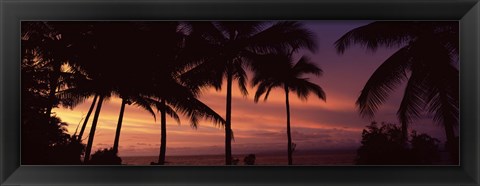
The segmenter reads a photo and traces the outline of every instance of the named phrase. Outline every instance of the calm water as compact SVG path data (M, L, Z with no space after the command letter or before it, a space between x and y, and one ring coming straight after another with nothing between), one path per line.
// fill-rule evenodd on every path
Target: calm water
M353 151L349 151L347 152L320 152L301 154L294 154L293 159L294 165L353 165L356 153ZM225 165L224 155L193 155L191 156L166 156L167 165ZM255 165L287 165L287 155L260 154L256 154ZM122 157L122 163L128 165L150 165L151 162L158 162L158 156L132 156L130 157ZM248 155L234 155L234 158L238 158L240 160L238 165L244 165L243 158Z

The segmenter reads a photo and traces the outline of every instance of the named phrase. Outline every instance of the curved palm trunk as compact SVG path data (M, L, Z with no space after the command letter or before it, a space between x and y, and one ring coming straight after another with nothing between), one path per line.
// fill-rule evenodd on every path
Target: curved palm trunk
M100 95L99 99L95 113L92 123L91 129L90 131L87 145L86 150L84 161L84 163L88 163L90 156L94 138L95 131L102 105L104 99L104 95Z
M292 165L293 164L292 151L292 141L291 137L290 120L290 114L289 97L289 90L288 86L285 85L286 104L287 122L287 128L288 146L288 150L287 148L288 154L288 165Z
M161 139L160 152L158 162L159 165L163 165L165 164L166 146L166 124L166 104L164 99L162 99L160 103L161 105Z
M127 103L127 99L123 98L122 100L121 107L119 115L119 117L117 125L115 137L113 147L113 151L116 153L118 153L119 140L121 131L122 124L124 112L126 103Z
M89 109L85 119L83 123L82 127L79 134L77 138L79 140L81 140L85 130L87 124L90 116L93 111L94 108L98 97L98 94L96 94Z
M231 165L232 163L231 143L232 137L231 139L232 134L231 129L231 107L232 97L231 99L232 93L232 87L233 75L231 71L231 68L227 68L227 88L226 113L225 134L225 159L226 165Z

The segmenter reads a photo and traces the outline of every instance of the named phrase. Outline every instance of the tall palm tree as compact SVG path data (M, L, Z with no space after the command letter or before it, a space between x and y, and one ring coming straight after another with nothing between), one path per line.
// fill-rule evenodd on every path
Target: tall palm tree
M168 29L162 29L163 37L170 37L170 44L158 49L163 52L157 59L156 63L153 64L152 69L156 69L152 84L148 87L150 95L151 101L161 114L161 140L160 151L158 161L159 166L165 163L167 136L167 132L166 119L167 115L176 120L180 124L179 114L185 115L189 119L191 127L196 129L200 118L211 120L216 124L225 125L225 120L213 110L197 99L199 93L197 87L193 88L186 86L180 77L189 67L191 61L182 58L183 55L187 55L183 52L184 47L182 43L184 36L176 31L179 25L170 25L175 27L169 31ZM160 39L165 44L168 38ZM154 29L158 35L159 28L154 28Z
M290 115L289 92L295 92L300 99L306 101L310 93L314 94L319 98L325 101L326 97L325 93L321 87L309 81L309 79L303 76L310 74L317 76L322 75L322 70L318 67L305 56L301 57L298 62L293 63L292 53L286 54L282 54L272 55L272 54L263 56L258 59L264 61L264 62L254 66L254 70L255 74L251 84L254 86L258 86L257 90L255 94L254 101L257 103L260 97L265 94L264 99L266 101L271 90L277 87L282 88L285 92L286 105L287 123L287 131L288 143L287 147L288 157L288 164L291 165L293 164L292 152L293 154L290 121Z
M92 113L98 98L98 95L95 95L90 107L85 118L80 131L77 137L78 140L81 140L84 133L85 129L90 117L91 113Z
M165 163L166 150L167 138L167 134L166 119L167 115L176 120L180 125L180 120L179 113L185 116L189 119L191 127L196 129L198 126L198 122L200 118L210 120L215 124L225 125L225 121L220 115L196 98L196 95L192 94L190 90L182 85L178 84L176 87L171 85L167 87L171 88L166 94L165 92L159 93L154 96L151 96L152 100L149 102L153 103L160 113L161 115L161 140L160 151L158 161L159 166Z
M117 43L122 37L124 32L122 30L125 23L109 22L86 22L83 26L88 28L87 37L83 43L85 44L81 46L81 52L79 56L81 64L81 68L88 74L89 79L89 83L78 87L79 91L92 90L86 92L92 92L99 96L96 107L95 112L90 131L85 152L84 162L88 163L93 145L96 128L103 102L111 97L117 89L116 85L118 75L112 75L112 66L123 67L120 65L125 63L119 53L125 53L120 49L124 49L125 43L121 45Z
M279 22L273 23L240 21L242 22L226 22L189 22L191 29L186 44L186 52L192 61L199 61L190 71L184 74L184 78L187 79L186 83L194 90L204 86L212 86L217 90L221 89L223 80L225 77L227 82L225 128L225 161L226 165L232 165L232 159L231 146L232 134L231 121L232 91L233 81L236 80L243 96L248 94L246 87L247 77L244 67L255 62L250 59L251 54L262 54L274 52L288 48L306 48L312 50L316 50L316 43L313 34L297 22Z
M119 25L123 28L120 35L128 35L128 39L122 39L123 43L129 43L116 51L122 51L123 48L127 49L121 57L126 63L119 66L116 72L108 75L115 77L117 81L113 82L114 87L114 92L122 97L122 101L113 149L117 153L120 133L125 105L130 101L133 104L143 108L155 117L155 114L152 108L156 107L161 116L161 142L159 158L159 164L164 164L166 151L166 119L167 115L173 118L180 124L180 118L178 113L182 113L190 119L192 127L196 127L199 118L210 119L216 123L224 124L223 118L196 98L197 95L179 82L178 76L185 68L186 62L177 60L184 36L178 29L178 22L137 22L135 23ZM136 66L130 65L130 61L136 61ZM132 76L124 76L124 74L132 74Z
M129 105L133 104L147 111L156 119L155 113L150 103L145 99L149 99L138 95L134 95L130 96L119 96L122 100L116 130L113 146L113 151L118 154L118 151L120 136L122 126L125 107L127 104Z
M338 52L342 53L352 44L358 43L374 51L380 46L401 48L380 65L365 85L356 103L362 116L367 117L373 117L381 104L385 102L391 92L403 82L407 82L402 101L397 112L397 116L402 124L404 142L408 140L407 131L409 123L420 116L423 111L434 115L433 120L444 125L448 145L451 152L457 151L452 145L455 141L454 126L458 125L459 107L458 39L459 33L458 22L450 21L428 22L402 21L398 22L378 21L354 29L343 35L335 44Z

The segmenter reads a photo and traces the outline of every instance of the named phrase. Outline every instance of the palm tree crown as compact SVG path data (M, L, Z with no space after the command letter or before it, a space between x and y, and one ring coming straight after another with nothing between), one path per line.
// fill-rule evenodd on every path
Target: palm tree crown
M407 141L407 125L414 119L418 118L424 111L434 115L434 120L444 125L447 138L447 142L453 143L455 139L453 126L458 125L459 107L458 38L459 31L457 22L450 21L434 22L411 22L407 21L396 22L379 21L351 30L335 42L338 53L343 53L353 42L365 46L370 50L374 51L380 46L401 48L380 65L365 85L357 101L360 114L365 117L373 117L381 104L385 102L391 92L405 81L407 83L401 103L397 112L398 117L403 126L403 139Z
M293 152L290 124L290 116L289 93L291 91L295 92L300 99L306 100L311 92L319 98L325 101L326 97L325 93L321 87L314 83L310 82L308 78L303 77L304 75L311 74L318 76L322 75L322 70L313 63L305 56L301 57L299 61L294 64L292 58L292 52L281 54L271 54L255 57L264 62L253 65L253 67L255 74L252 80L253 86L258 86L254 100L256 103L262 95L265 95L264 100L267 100L271 90L276 87L283 88L285 92L286 100L287 124L287 134L288 142L287 146L288 158L288 164L292 166L293 162L292 154Z
M241 92L244 96L248 94L246 87L247 75L244 67L257 62L251 57L259 54L274 53L286 49L295 49L306 48L312 51L316 49L316 43L313 34L303 27L303 25L297 22L279 22L271 24L264 22L251 22L247 21L235 22L193 22L189 23L191 28L186 47L186 53L189 60L195 62L191 70L183 75L186 84L193 90L198 91L200 87L208 86L212 86L219 90L225 77L227 81L225 129L225 158L227 166L231 164L231 141L232 137L231 122L231 97L233 80L237 80Z

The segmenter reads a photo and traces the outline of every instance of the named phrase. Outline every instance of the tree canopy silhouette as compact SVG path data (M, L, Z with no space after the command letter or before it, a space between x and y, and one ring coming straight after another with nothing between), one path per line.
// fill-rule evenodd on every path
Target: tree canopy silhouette
M354 29L343 35L335 44L338 52L343 53L352 44L360 44L373 52L381 46L390 47L399 47L401 48L380 65L367 82L356 102L361 115L365 117L373 117L380 105L386 101L390 93L403 83L407 83L397 114L398 118L402 125L403 137L404 141L408 140L407 129L409 123L421 116L423 111L433 115L433 119L444 126L448 145L454 160L458 149L458 143L455 139L454 126L458 126L459 116L459 82L458 59L459 44L458 43L459 29L457 21L442 21L438 22L418 21L401 21L397 22L383 21L378 21Z
M247 95L246 83L248 78L244 67L257 63L251 56L261 54L274 53L288 49L298 49L305 48L314 51L316 48L316 41L313 34L305 28L301 23L288 21L272 23L257 21L220 21L216 22L189 22L190 33L186 43L186 53L190 61L194 62L192 69L183 75L185 81L192 89L198 91L201 87L212 86L218 90L220 90L225 77L227 89L226 95L225 138L225 162L227 166L232 164L231 142L233 137L231 122L232 108L232 91L233 81L236 80L242 94Z

